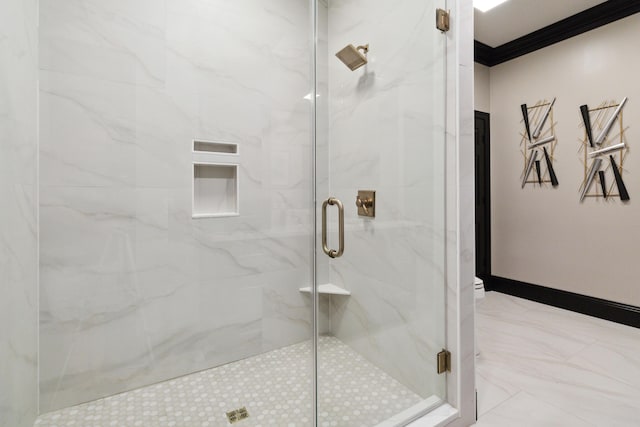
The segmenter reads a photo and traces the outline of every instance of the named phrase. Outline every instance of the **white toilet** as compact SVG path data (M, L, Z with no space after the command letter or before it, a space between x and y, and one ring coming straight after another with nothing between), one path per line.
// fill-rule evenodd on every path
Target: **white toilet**
M481 301L485 296L485 292L483 280L475 276L474 282L475 304L474 311L474 315L477 310L477 308ZM475 341L475 351L476 357L480 355L480 350L477 341L477 316L475 319L476 326Z

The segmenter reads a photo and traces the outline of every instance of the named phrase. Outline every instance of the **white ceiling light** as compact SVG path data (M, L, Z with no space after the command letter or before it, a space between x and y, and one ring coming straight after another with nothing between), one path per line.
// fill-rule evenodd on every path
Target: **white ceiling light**
M473 0L474 7L482 12L486 12L491 9L503 3L508 0Z

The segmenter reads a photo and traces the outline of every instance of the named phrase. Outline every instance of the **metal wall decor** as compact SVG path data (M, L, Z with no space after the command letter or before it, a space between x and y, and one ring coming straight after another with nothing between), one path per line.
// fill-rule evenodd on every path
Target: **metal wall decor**
M521 104L521 109L525 130L522 136L521 144L524 157L524 169L522 181L522 189L528 183L541 185L544 183L550 183L554 187L558 185L558 180L553 165L554 153L557 142L555 135L555 123L553 119L553 108L556 98L549 102L543 99L530 108L525 104ZM531 179L532 172L535 167L535 179ZM541 168L544 160L545 169Z
M585 135L581 142L581 148L583 152L584 176L580 191L580 202L587 197L601 197L605 198L618 197L623 201L628 201L630 198L623 180L624 162L628 153L628 145L626 141L622 110L628 99L625 97L620 103L612 102L603 102L599 107L591 109L586 105L579 106L585 131ZM597 178L599 185L593 185ZM607 172L610 178L607 181ZM618 126L613 125L618 121Z

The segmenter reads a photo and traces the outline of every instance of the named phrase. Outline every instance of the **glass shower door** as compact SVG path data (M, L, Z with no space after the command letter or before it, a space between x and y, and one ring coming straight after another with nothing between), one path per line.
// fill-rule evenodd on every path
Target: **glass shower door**
M316 175L319 225L327 235L317 243L317 317L318 321L317 410L318 425L347 426L401 425L438 405L445 396L446 377L437 373L436 356L445 346L445 181L445 35L435 28L436 8L446 8L444 1L405 0L397 2L373 2L362 0L331 0L318 2Z

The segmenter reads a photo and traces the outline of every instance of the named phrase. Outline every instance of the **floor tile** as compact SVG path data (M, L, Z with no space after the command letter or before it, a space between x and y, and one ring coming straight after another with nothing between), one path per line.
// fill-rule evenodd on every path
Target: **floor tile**
M521 392L506 401L481 418L475 426L482 427L572 427L583 427L596 425L562 410L554 406L539 400L525 392Z
M481 350L477 363L479 404L482 426L494 421L498 425L507 425L504 417L513 416L512 412L502 413L517 401L514 396L506 400L505 395L521 390L516 396L522 396L551 406L570 416L604 426L640 426L640 330L556 308L522 303L519 298L487 292L488 312L483 304L478 307L478 344ZM553 425L549 424L514 424L510 425ZM486 408L499 401L503 402L492 408ZM505 312L500 311L500 304L505 304ZM519 422L530 422L524 418Z
M591 345L570 359L568 362L573 364L595 372L602 372L609 377L636 388L639 390L639 400L640 398L640 340L634 343L596 343Z
M533 308L539 308L540 304L524 299L514 297L496 292L487 292L484 299L479 300L478 309L482 311L483 314L488 314L493 312L498 313L514 313L518 314Z
M477 396L478 415L481 416L510 398L519 392L519 389L509 384L503 384L498 381L493 381L490 379L485 377L481 372L477 372L476 379L476 385L479 392Z
M225 413L245 406L250 417L238 423L238 427L281 426L311 426L311 343L305 342L225 365L147 387L43 415L36 422L36 427L105 427L109 426L128 427L215 427L230 426ZM349 347L334 337L320 337L319 342L319 365L318 426L372 426L422 401L422 398L369 362Z
M486 355L491 354L491 357L509 357L517 359L519 354L524 353L532 357L546 358L554 360L567 360L593 341L593 340L586 341L574 335L552 328L547 325L531 322L523 313L517 314L510 313L500 315L486 314L478 318L477 324L478 344L480 351Z

